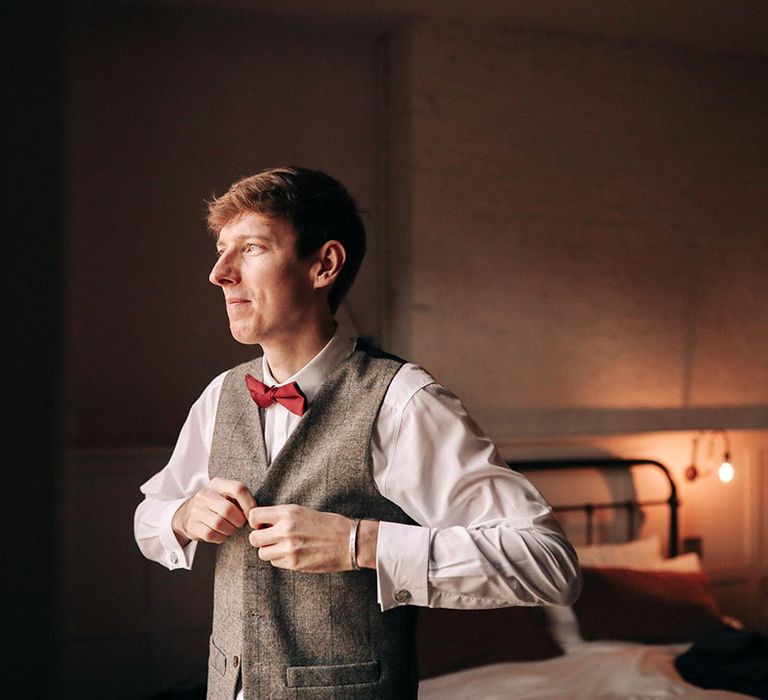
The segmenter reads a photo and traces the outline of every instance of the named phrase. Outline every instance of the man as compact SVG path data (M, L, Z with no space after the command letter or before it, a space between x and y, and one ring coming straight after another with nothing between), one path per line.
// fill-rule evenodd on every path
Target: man
M193 406L168 465L141 487L146 497L136 510L135 537L144 555L171 568L190 568L198 540L218 543L208 689L209 698L277 698L290 697L399 699L417 696L413 648L414 613L418 606L473 608L570 603L578 592L580 579L576 556L540 495L526 479L507 468L456 398L421 368L362 344L334 321L334 314L354 279L366 251L364 229L353 200L341 184L321 172L298 168L275 168L241 180L209 205L209 227L216 237L218 256L209 280L223 290L232 334L240 343L261 345L264 356L216 377Z

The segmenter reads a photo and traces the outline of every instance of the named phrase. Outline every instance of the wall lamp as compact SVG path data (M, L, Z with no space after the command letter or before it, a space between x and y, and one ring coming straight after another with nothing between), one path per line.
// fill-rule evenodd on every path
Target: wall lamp
M708 460L711 462L718 437L722 437L723 447L722 460L717 470L718 476L721 482L728 483L732 481L735 475L735 471L731 461L730 439L726 430L720 429L701 430L693 439L691 462L685 471L685 476L688 481L693 481L697 479L707 477L715 471L714 466L706 469L697 467L698 448L700 440L708 439Z

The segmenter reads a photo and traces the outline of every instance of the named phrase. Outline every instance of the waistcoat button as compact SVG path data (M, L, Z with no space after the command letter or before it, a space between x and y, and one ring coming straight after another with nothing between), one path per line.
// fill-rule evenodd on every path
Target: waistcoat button
M232 664L234 668L237 668L239 664L239 657L236 655L235 655L232 660Z

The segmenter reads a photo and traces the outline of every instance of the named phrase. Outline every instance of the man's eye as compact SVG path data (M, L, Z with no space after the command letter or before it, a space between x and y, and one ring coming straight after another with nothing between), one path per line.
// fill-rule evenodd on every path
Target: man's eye
M246 252L251 253L261 252L262 246L259 245L254 243L248 243L245 248Z

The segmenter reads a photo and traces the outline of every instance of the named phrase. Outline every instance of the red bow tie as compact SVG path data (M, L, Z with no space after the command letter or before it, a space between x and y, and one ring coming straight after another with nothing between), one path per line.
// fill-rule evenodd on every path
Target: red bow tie
M306 398L295 381L288 385L268 387L262 382L248 374L245 378L246 384L253 399L260 408L266 408L275 403L279 403L291 412L299 416L303 416L306 404Z

